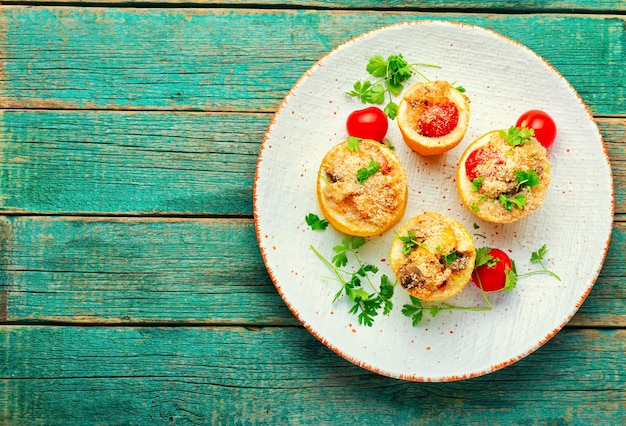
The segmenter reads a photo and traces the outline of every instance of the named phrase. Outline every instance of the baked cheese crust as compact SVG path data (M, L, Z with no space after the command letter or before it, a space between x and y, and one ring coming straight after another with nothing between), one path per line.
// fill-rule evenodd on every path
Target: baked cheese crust
M433 301L448 298L462 290L469 281L473 270L476 255L474 242L470 234L461 223L444 214L433 212L424 212L406 221L397 232L392 244L390 256L390 265L399 283L409 294L420 299Z
M398 157L388 146L376 141L364 139L355 144L345 141L331 148L324 157L320 166L317 182L317 198L324 217L339 231L348 235L359 236L374 236L383 234L398 222L404 214L408 196L406 172Z
M464 94L445 81L432 81L430 82L418 82L411 86L405 93L400 101L397 118L398 125L404 140L410 148L419 154L427 156L440 154L453 148L459 144L466 133L470 117L470 101ZM437 137L430 137L423 134L419 124L422 117L432 105L450 103L456 104L458 112L458 122L455 128L448 134Z
M528 142L514 146L510 145L497 129L484 135L470 144L460 159L457 171L457 186L461 200L466 207L481 219L496 223L509 223L522 219L538 209L543 202L550 183L550 165L545 148L532 136ZM469 155L478 150L483 150L483 156L489 159L475 167L475 173L479 180L471 180L467 175L466 163ZM518 177L518 173L527 174L532 172L539 180L530 185Z

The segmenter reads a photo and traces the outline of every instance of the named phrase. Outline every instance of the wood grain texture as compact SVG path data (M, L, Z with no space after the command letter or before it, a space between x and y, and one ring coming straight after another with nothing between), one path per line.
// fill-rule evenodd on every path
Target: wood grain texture
M0 254L0 280L4 303L4 320L11 322L57 322L101 324L112 323L174 323L270 325L298 325L283 303L266 272L257 245L252 221L208 219L173 220L143 219L18 217L2 218L3 239ZM626 292L623 285L626 269L621 254L626 251L626 224L619 222L615 226L610 250L603 270L589 297L570 324L579 326L626 327Z
M234 111L274 111L290 88L311 65L334 48L359 34L387 25L410 20L437 19L450 20L479 25L497 31L526 45L542 56L567 78L596 115L620 114L626 109L626 73L624 20L615 16L585 16L529 15L429 14L410 12L358 11L194 9L30 8L7 6L0 10L0 108L135 109Z
M82 111L6 110L0 112L0 212L39 214L179 215L226 215L251 216L254 175L259 150L273 114ZM626 213L626 169L624 148L626 144L626 118L598 118L598 124L611 159L615 183L615 210L617 214Z
M626 348L626 332L622 330L565 330L533 354L505 369L469 381L446 383L412 383L378 376L347 362L323 346L302 328L145 328L5 327L0 329L0 421L7 425L40 424L146 424L372 424L381 425L448 424L462 414L462 424L483 424L486 418L493 425L528 424L593 424L600 412L605 424L622 424L626 390L623 378L626 371L623 355Z
M8 212L69 213L91 213L136 214L251 215L254 174L259 149L271 118L269 114L123 113L98 111L0 111L0 209Z

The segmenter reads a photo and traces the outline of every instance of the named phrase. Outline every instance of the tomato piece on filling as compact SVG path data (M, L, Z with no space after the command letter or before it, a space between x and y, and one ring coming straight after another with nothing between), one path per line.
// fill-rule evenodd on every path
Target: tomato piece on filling
M452 132L457 126L459 118L459 112L457 106L451 102L445 103L437 103L429 105L425 111L422 114L418 122L419 127L422 135L429 137L439 137L444 136Z
M499 152L489 149L479 148L468 155L465 163L466 175L471 182L478 177L487 175L487 169L494 165L504 164L504 160L500 156ZM480 167L485 165L487 167Z

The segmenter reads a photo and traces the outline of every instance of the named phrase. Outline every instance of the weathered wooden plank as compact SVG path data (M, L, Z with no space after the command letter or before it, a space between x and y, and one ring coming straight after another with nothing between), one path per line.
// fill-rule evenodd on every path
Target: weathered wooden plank
M63 213L164 214L188 214L251 215L253 184L258 151L271 118L271 114L127 113L64 111L1 111L0 119L0 211L14 212Z
M412 383L379 376L352 365L323 346L302 328L99 328L55 327L4 327L0 328L0 421L7 425L38 424L135 424L139 425L192 423L232 424L447 424L462 415L462 424L482 423L488 418L490 424L593 424L601 412L604 424L621 424L625 417L626 388L623 379L625 373L626 330L564 330L533 354L505 369L468 381L445 383Z
M252 193L258 151L272 114L199 113L5 110L0 113L0 212L10 213L164 215L252 215ZM626 213L626 166L622 159L626 157L626 120L599 118L598 122L611 158L615 182L615 213Z
M556 67L573 85L596 114L619 114L626 110L625 79L624 20L618 17L597 15L581 16L538 14L493 15L374 11L187 9L141 9L37 7L29 8L8 6L0 9L0 107L21 108L173 109L221 111L274 111L288 90L313 63L332 49L354 36L379 27L408 20L435 19L452 20L483 26L502 33L530 47Z
M122 322L193 322L209 324L235 323L260 324L297 323L278 295L267 274L257 246L252 221L206 220L190 220L74 219L26 217L11 217L2 219L3 238L0 265L0 284L3 294L5 321L73 321L93 323Z
M261 5L265 7L308 7L336 9L375 9L380 8L387 9L392 7L398 10L406 9L411 10L435 10L440 9L481 10L525 12L552 11L573 13L577 11L584 12L594 11L599 12L615 12L626 11L626 5L620 0L578 0L574 1L554 0L521 0L517 1L507 0L477 1L449 0L422 0L418 2L412 1L386 1L382 3L378 0L353 0L349 1L325 0L230 0L226 2L220 0L158 0L157 4L162 6L182 4L189 5L215 5L222 6L227 2L231 6ZM97 3L115 5L144 4L147 0L105 0ZM47 0L45 4L73 4L91 4L93 0ZM41 4L43 0L5 0L3 4Z
M184 220L165 219L18 217L2 218L2 236L0 243L0 283L3 320L11 322L56 322L104 324L109 323L188 323L209 324L288 325L298 324L286 307L269 279L257 246L253 222L249 220L188 219ZM584 326L622 327L626 325L626 290L623 285L626 268L622 256L626 249L626 223L616 222L611 245L603 271L588 298L570 324Z

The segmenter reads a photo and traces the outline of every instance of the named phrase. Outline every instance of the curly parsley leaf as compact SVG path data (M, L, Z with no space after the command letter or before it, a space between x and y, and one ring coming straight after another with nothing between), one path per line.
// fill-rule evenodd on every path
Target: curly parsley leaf
M330 222L326 221L328 220L322 219L320 217L313 213L310 213L304 217L307 224L308 225L310 226L312 230L325 230Z

